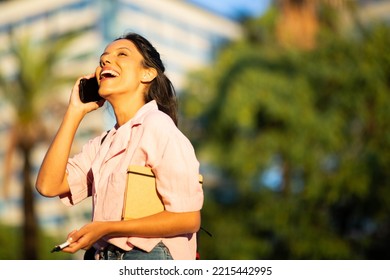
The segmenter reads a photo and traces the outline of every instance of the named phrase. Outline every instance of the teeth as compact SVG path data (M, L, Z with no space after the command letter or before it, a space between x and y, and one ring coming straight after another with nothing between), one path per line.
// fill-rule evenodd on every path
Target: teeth
M119 73L115 72L117 71L111 70L105 70L103 71L102 71L100 75L101 77L108 74L108 75L116 77L120 76L119 75Z

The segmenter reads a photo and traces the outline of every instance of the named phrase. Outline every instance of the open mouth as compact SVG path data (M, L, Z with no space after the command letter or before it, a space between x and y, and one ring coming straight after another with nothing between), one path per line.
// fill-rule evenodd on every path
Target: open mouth
M117 71L111 70L103 70L100 74L100 79L107 78L114 78L119 76L119 73L115 72Z

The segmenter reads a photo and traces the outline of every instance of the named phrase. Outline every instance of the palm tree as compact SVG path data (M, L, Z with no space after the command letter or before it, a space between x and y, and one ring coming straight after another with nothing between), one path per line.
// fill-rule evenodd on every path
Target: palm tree
M46 138L47 133L43 121L42 113L48 106L48 94L57 92L58 87L70 80L53 71L58 62L65 56L65 51L73 40L78 36L80 32L71 32L56 38L51 38L46 41L38 41L26 36L17 39L14 35L10 34L11 48L11 53L16 65L16 72L10 75L0 74L0 92L14 109L15 116L9 132L10 141L5 157L5 180L4 189L6 195L8 191L10 178L12 173L12 157L15 151L19 151L23 158L22 176L23 188L23 210L24 214L23 229L23 253L22 258L29 260L38 259L38 229L34 205L34 194L32 180L32 152L36 143Z

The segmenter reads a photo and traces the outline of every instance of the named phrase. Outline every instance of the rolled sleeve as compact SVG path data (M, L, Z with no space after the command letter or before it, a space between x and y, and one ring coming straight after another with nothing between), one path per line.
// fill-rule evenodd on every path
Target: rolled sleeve
M91 163L93 159L96 154L97 148L100 143L101 137L96 137L83 146L82 151L71 158L68 161L66 169L68 184L69 184L70 192L65 195L60 197L61 200L65 205L70 206L74 205L80 202L90 196L92 192L92 181Z

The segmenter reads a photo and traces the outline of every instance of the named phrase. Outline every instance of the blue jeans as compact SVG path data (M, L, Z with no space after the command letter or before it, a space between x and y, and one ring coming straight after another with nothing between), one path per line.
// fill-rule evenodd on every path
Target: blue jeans
M129 251L125 251L113 245L108 245L106 249L100 252L100 259L103 260L172 260L172 257L167 247L161 242L149 252L144 251L136 247Z

